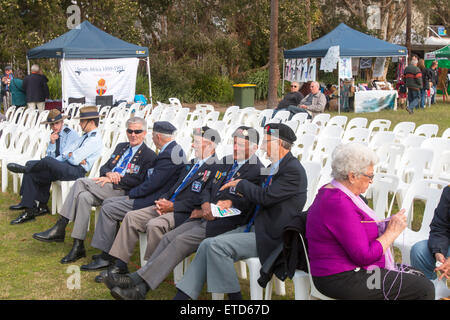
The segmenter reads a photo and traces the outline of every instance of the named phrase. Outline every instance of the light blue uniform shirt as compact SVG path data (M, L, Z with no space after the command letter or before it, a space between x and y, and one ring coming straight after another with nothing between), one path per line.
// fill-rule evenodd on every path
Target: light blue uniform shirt
M60 159L57 158L57 160L66 161L75 166L80 165L80 161L86 160L86 164L81 164L82 167L88 172L92 167L95 162L100 156L102 151L103 145L102 139L99 132L97 128L90 132L83 135L76 141L66 148L62 154ZM71 158L67 155L72 152ZM85 139L84 139L87 134L89 136Z
M64 125L59 135L60 142L59 147L59 151L60 155L64 152L65 148L69 146L80 138L77 132ZM53 144L49 143L47 149L46 156L53 157L51 158L56 158L56 142Z
M127 148L116 165L113 169L112 171L114 171L114 169L120 167L125 157L129 151L130 150L130 146L129 148ZM129 164L133 158L135 154L142 145L143 143L140 144L131 148L132 152L132 153L128 161ZM123 172L126 171L126 165L125 167L121 173L119 174L124 175Z

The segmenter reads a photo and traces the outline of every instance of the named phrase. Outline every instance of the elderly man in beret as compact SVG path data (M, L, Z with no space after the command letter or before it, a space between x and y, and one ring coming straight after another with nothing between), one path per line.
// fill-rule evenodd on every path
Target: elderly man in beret
M228 293L228 299L242 299L239 283L234 266L234 261L255 257L259 257L262 266L273 250L283 242L282 237L283 229L296 215L300 214L306 201L307 181L305 170L297 159L291 154L290 149L296 138L295 134L290 127L281 123L272 123L265 126L262 146L271 161L271 165L267 169L266 175L262 176L258 184L254 184L245 179L235 179L222 186L220 190L224 190L234 188L236 193L240 193L248 201L256 205L255 209L249 216L247 224L221 235L203 240L198 249L194 259L177 286L178 291L174 299L196 299L200 293L205 282L207 282L207 291L217 293Z
M51 183L58 180L67 181L75 180L86 175L101 154L103 142L98 131L99 114L96 106L87 106L80 109L79 124L85 134L77 139L66 145L55 158L48 156L39 161L35 162L30 166L21 166L15 165L8 168L10 170L17 173L24 173L21 190L22 199L18 207L22 207L26 210L10 223L12 224L19 224L27 221L34 220L36 215L40 213L36 202L43 204L47 204L50 194ZM57 136L53 133L51 137L51 142ZM58 139L55 139L55 147L57 147Z
M220 137L217 131L206 127L194 129L194 144L195 158L188 165L184 165L177 178L177 182L164 194L158 197L154 205L127 213L117 234L116 241L112 240L107 246L98 247L109 254L112 258L117 257L115 264L107 271L111 274L128 272L127 264L132 254L138 239L138 232L147 232L147 250L144 256L149 257L159 243L164 234L177 227L190 217L194 209L200 209L204 201L204 191L208 184L213 179L218 167L223 166L216 156L215 151L216 143L220 143ZM107 272L102 272L95 280L99 282L103 280Z
M130 190L127 195L109 198L105 200L102 206L92 241L90 245L103 251L101 255L95 255L92 262L80 268L84 271L93 271L100 270L109 266L112 261L112 257L108 253L116 235L118 226L123 219L127 212L144 208L151 206L165 193L169 190L176 181L178 176L182 170L186 161L184 152L181 147L175 141L174 136L176 129L172 124L166 121L162 121L154 123L152 134L152 139L159 151L152 167L147 171L147 175L144 181Z
M219 191L220 187L234 179L245 179L254 183L258 182L263 166L255 154L258 148L259 135L256 130L242 125L233 132L234 150L232 155L226 157L224 165L215 172L214 177L203 191L205 195L203 200L202 209L194 210L187 221L171 231L165 234L145 265L135 275L137 279L141 278L150 289L155 290L179 262L189 255L194 253L203 239L221 234L246 223L246 216L253 211L255 205L245 200L242 195L231 189ZM133 276L109 273L103 282L111 289L114 297L125 298L144 298L146 292L137 291L138 284L134 285L131 280ZM242 214L224 218L217 218L211 214L211 203L216 204L223 210L234 208L239 210ZM128 248L124 252L116 243L120 241L120 232L109 254L123 261L128 261L133 248ZM137 229L132 232L137 234Z
M147 174L147 170L152 167L157 156L155 152L148 148L144 142L147 131L147 124L144 118L132 117L126 121L128 142L119 143L110 158L100 169L100 178L79 178L72 187L64 203L60 213L61 217L54 226L46 231L33 234L34 239L46 242L63 242L65 237L65 230L69 221L75 221L72 233L73 246L69 254L62 258L61 263L68 263L73 262L85 256L84 240L87 233L92 206L96 207L101 205L106 198L126 195L129 190L143 182Z

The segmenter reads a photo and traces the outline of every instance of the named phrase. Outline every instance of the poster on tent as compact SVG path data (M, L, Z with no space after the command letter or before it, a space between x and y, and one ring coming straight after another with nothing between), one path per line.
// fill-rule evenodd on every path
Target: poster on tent
M65 102L70 97L85 97L87 104L95 104L96 96L113 96L113 103L119 100L134 101L136 81L137 69L139 61L138 58L121 58L117 59L75 59L63 60L62 69L63 67L63 97Z
M306 80L309 81L316 81L316 69L317 67L316 62L316 58L311 58L310 61L308 69L308 76Z
M342 79L351 79L352 77L352 62L351 58L340 58L339 61L339 77Z

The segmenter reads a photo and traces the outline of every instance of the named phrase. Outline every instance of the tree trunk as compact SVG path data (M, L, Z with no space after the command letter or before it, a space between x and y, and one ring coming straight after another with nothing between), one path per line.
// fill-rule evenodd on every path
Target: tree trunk
M411 20L412 10L411 12L412 6L412 0L406 0L406 7L407 11L406 20L406 45L408 52L408 62L410 61L412 53L411 50Z
M269 60L269 70L268 93L268 97L267 108L275 108L278 103L278 98L277 91L279 78L278 55L278 0L271 0L271 6L270 29L270 37Z
M312 42L312 32L311 19L307 19L307 40L308 43ZM311 4L310 0L306 0L305 3L305 13L306 17L310 17L311 8Z

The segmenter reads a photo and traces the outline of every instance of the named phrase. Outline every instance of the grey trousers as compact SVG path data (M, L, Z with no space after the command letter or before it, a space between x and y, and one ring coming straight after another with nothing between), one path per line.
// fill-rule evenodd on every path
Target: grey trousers
M206 220L192 220L184 223L164 235L148 261L142 268L138 270L138 275L140 276L145 280L152 290L155 290L165 279L178 263L191 254L194 253L202 241L206 236Z
M109 252L109 254L127 263L128 263L134 252L135 247L139 238L139 232L146 232L147 240L147 245L145 255L146 260L150 257L164 235L168 232L173 229L175 225L173 211L160 216L156 211L156 206L151 206L145 208L128 212L125 216L113 244Z
M105 252L109 252L113 243L120 223L128 212L133 210L134 199L130 199L128 196L120 196L106 199L102 205L93 237L91 244L91 246L101 250Z
M202 289L205 282L207 282L207 291L214 293L234 293L240 291L240 284L234 267L234 263L240 260L258 256L256 245L256 239L253 226L250 232L244 233L246 226L244 225L221 235L203 240L200 245L194 258L181 280L177 283L177 288L182 291L193 299L197 299Z
M74 221L74 227L71 236L76 239L83 240L85 239L90 219L91 211L92 206L101 206L104 200L111 197L120 196L124 194L124 190L114 190L112 184L108 183L101 187L101 184L96 184L95 181L89 178L78 178L70 190L61 210L60 215L65 217L71 221Z

